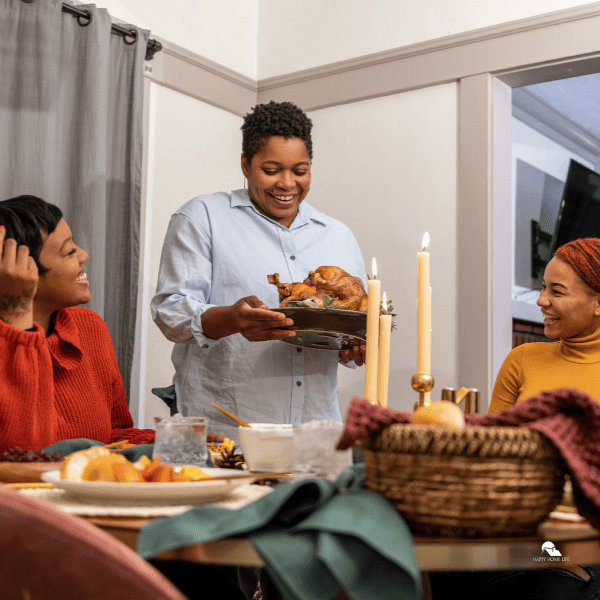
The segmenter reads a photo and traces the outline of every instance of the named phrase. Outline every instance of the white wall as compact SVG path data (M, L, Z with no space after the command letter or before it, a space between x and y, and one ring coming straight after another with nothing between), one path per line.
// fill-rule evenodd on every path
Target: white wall
M456 378L456 306L457 130L457 84L440 86L312 112L314 157L311 191L307 199L312 205L347 224L353 231L360 245L368 273L375 255L382 289L393 302L397 329L392 333L389 406L401 410L411 410L417 398L409 382L416 369L416 258L425 230L431 235L431 284L433 289L432 358L433 373L438 391L444 386L459 387ZM339 397L343 416L353 395L364 395L364 368L354 371L339 367Z
M259 30L258 67L259 79L275 76L447 36L572 7L592 3L582 0L424 0L417 2L387 0L259 0Z
M393 0L247 0L125 0L98 0L95 5L107 9L112 16L150 30L153 34L254 79L261 79L348 59L546 13L593 3L585 0L438 0L415 2Z
M257 79L258 69L258 0L97 0L96 6L107 9L110 15L121 20L151 31L151 35L160 37L253 79Z
M240 167L242 118L155 84L151 84L150 107L151 120L150 125L149 176L146 212L142 284L140 341L138 348L142 366L139 385L139 407L132 404L132 413L139 426L154 428L153 416L168 416L168 410L163 402L151 393L151 388L171 385L174 371L170 357L173 344L165 338L150 318L149 303L155 292L161 251L169 220L174 210L196 195L243 187L243 178Z

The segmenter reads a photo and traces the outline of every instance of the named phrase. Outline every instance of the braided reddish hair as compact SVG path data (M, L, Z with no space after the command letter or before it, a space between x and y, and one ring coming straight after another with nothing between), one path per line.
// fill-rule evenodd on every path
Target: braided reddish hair
M569 264L586 285L596 292L600 293L600 238L580 238L567 243L558 248L554 254L555 257Z

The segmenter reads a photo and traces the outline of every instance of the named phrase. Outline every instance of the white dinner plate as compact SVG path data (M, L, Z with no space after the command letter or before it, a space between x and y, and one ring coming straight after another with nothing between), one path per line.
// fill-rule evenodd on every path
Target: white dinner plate
M246 472L205 467L201 470L212 476L228 478L214 481L209 480L192 482L155 483L83 482L68 481L61 479L59 470L45 472L40 476L46 483L52 483L54 487L67 490L86 502L107 502L123 504L139 503L148 504L199 504L213 501L225 497L238 487L251 482Z

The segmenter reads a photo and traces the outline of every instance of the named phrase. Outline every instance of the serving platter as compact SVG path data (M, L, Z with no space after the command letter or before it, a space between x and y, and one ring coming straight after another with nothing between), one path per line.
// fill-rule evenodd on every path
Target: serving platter
M358 345L364 345L366 341L366 327L367 317L366 312L353 311L324 308L300 307L286 307L273 310L284 314L294 321L294 325L281 328L295 331L297 335L281 340L285 343L309 348L338 351L348 349Z
M250 482L247 472L205 467L201 469L209 475L220 478L216 480L210 480L186 482L158 483L149 482L141 483L97 482L80 482L63 480L60 476L60 471L50 471L41 475L42 481L53 484L56 488L67 490L79 498L88 502L99 502L126 503L137 502L147 504L200 504L213 501L227 496L235 489Z

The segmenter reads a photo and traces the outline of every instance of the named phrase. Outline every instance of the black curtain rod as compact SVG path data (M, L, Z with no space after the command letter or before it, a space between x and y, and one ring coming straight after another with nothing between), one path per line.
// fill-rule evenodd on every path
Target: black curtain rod
M79 25L83 27L87 26L91 21L91 14L88 10L81 9L65 3L62 3L62 11L72 15L77 18ZM134 44L137 37L137 34L135 30L129 30L116 24L112 24L112 32L123 37L126 44ZM148 61L153 59L154 54L162 50L162 44L158 41L154 39L149 39L147 45L145 59ZM132 40L128 42L128 38L132 38Z

